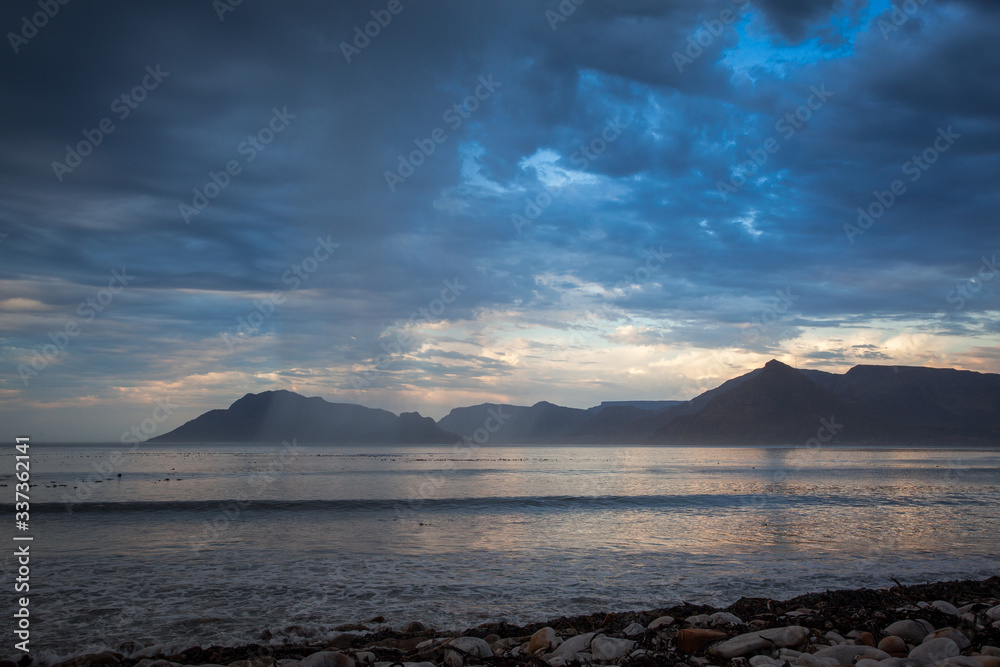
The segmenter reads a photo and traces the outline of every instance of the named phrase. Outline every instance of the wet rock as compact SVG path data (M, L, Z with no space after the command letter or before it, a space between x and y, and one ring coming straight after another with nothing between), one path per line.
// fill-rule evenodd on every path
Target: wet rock
M640 623L634 622L624 628L623 633L624 634L629 637L633 637L641 634L646 630Z
M136 653L144 648L144 646L134 641L126 641L119 644L115 649L125 655L131 655Z
M81 667L87 665L117 665L120 661L118 657L107 652L88 654L77 656L68 660L58 663L53 667Z
M894 635L890 635L885 637L878 643L877 647L882 650L890 654L903 654L894 657L905 657L907 651L908 653L905 641L899 637Z
M273 632L269 629L265 629L260 636L261 641L269 641L273 636Z
M301 667L355 667L355 663L353 659L346 655L338 652L326 651L321 651L305 657L300 663Z
M727 633L718 630L693 628L688 628L679 630L676 639L678 647L685 653L690 654L695 652L708 643L715 641L719 641L728 637Z
M413 621L405 626L402 631L407 634L410 634L422 632L426 629L424 625L418 621Z
M652 630L657 628L669 626L673 624L675 620L673 616L661 616L656 619L649 624L648 629Z
M743 656L764 648L779 647L792 647L802 645L808 638L810 633L807 628L800 626L786 626L742 634L709 648L709 652L720 658L728 659Z
M955 606L943 600L937 600L931 603L931 607L935 608L946 614L958 617L961 614Z
M924 638L922 643L926 643L934 639L945 637L953 640L958 646L960 650L965 650L971 646L971 641L963 634L954 628L950 627L946 627L935 631L929 634Z
M829 631L822 636L826 639L832 644L837 645L846 643L846 639L838 633L833 631Z
M266 656L256 656L252 658L230 662L227 667L272 667L276 664L273 658Z
M845 664L849 665L853 663L855 658L871 648L870 647L859 645L841 644L843 645L832 646L821 649L814 654L816 658L820 659L827 658L835 658L839 664ZM890 657L887 653L884 657Z
M477 658L486 658L494 656L490 647L482 638L462 636L454 638L448 641L445 646L444 662L452 667L462 667L465 663L465 654ZM450 650L446 647L453 647L458 650Z
M528 641L527 652L531 654L543 649L547 650L556 648L559 645L560 641L554 629L547 626L534 633Z
M960 651L958 645L952 640L948 638L937 638L922 644L914 648L908 655L909 658L929 660L930 661L936 663L947 658L959 655Z
M617 660L633 650L638 646L637 642L626 639L622 639L601 635L593 638L590 647L593 659L600 662L608 662Z
M743 623L742 619L733 614L726 612L717 612L708 616L713 624L719 624L742 625Z
M948 658L937 663L935 667L982 667L982 665L977 661L970 657L960 655L954 657Z
M551 653L544 660L554 667L567 664L575 660L583 660L580 654L585 653L589 647L592 639L595 633L591 632L574 636L564 641Z
M920 643L928 633L927 629L921 624L916 621L907 619L895 622L888 626L885 630L886 635L893 635L902 639L907 642L915 644Z
M712 617L707 614L700 614L698 615L693 615L686 618L685 622L691 625L696 626L703 625L707 625L712 623Z

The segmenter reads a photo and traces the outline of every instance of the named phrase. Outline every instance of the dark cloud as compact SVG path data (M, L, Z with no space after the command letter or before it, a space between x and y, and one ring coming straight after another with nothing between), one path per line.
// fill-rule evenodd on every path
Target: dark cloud
M987 281L956 310L948 298L1000 245L995 229L1000 97L1000 18L990 2L925 3L899 26L880 26L890 6L838 0L586 3L554 23L558 3L404 3L402 10L347 62L342 50L384 5L363 3L240 4L220 21L211 3L66 5L15 52L5 43L0 171L0 395L24 415L89 397L101 412L85 433L104 433L117 405L142 405L159 392L181 392L189 411L227 403L246 391L278 387L394 408L437 410L463 396L590 405L616 398L672 398L696 385L685 357L738 348L750 365L761 356L792 355L828 368L865 359L906 360L908 335L959 344L952 363L997 369L987 340L998 328L995 285ZM17 370L106 286L112 270L125 267L136 278L26 387ZM852 243L844 230L898 179L906 191ZM115 128L60 181L52 167L107 118ZM0 7L0 28L17 34L38 3L18 1ZM385 177L429 141L435 150L390 190ZM907 171L949 127L959 137L924 168ZM187 224L178 206L193 205L214 180L225 185ZM312 263L325 239L340 245L329 259ZM735 19L715 35L709 28L729 10ZM371 393L354 391L364 373L373 380ZM717 184L746 180L723 198ZM239 327L249 318L262 320L248 334ZM775 295L788 290L795 298L782 306ZM378 359L404 338L400 354ZM511 215L531 217L519 231Z

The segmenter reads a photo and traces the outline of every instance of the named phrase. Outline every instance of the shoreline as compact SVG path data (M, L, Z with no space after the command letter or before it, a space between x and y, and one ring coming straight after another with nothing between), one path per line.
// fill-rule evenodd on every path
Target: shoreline
M865 667L1000 667L1000 575L983 580L957 580L887 588L842 590L811 593L784 600L745 597L724 608L687 604L648 610L555 618L522 626L502 622L486 623L458 632L427 628L415 621L400 629L386 626L382 617L329 629L332 636L293 642L295 627L263 631L260 644L226 647L143 646L126 640L113 651L78 656L52 664L69 667L97 664L125 667L169 667L173 665L230 665L234 667L340 667L401 664L425 667L473 665L528 665L556 667L579 664L664 665L766 667L831 667L854 664ZM1 661L0 667L10 667L16 663Z

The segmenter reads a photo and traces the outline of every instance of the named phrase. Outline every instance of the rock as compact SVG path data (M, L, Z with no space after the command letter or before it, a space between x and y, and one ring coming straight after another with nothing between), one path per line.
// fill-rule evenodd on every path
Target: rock
M894 635L890 635L885 637L878 643L877 648L891 654L903 654L900 656L895 657L905 657L907 650L906 644L902 638Z
M982 667L982 665L977 661L970 657L959 655L960 656L951 657L941 661L936 664L936 667Z
M560 642L558 636L552 627L544 627L533 634L528 643L527 652L531 654L542 649L556 648Z
M833 631L829 631L822 636L826 639L832 643L830 644L837 644L837 645L846 643L846 639L841 635Z
M1000 604L987 610L986 614L989 619L993 621L997 621L1000 620Z
M346 655L338 652L328 651L322 651L312 654L303 659L300 663L301 667L355 667L355 663L353 659Z
M822 663L820 659L816 658L813 654L803 653L789 662L793 662L801 667L821 667Z
M872 633L866 631L861 633L858 639L859 643L863 644L867 646L874 647L877 645L876 639Z
M115 665L119 663L119 659L107 652L88 654L80 655L70 659L58 663L53 667L78 667L88 665Z
M879 661L889 659L892 657L886 652L880 650L874 647L867 647L860 655L860 657Z
M268 656L256 656L252 658L230 662L227 667L273 667L275 664L275 660ZM353 661L350 666L353 667Z
M602 635L598 635L592 639L590 647L593 659L600 662L609 662L617 660L633 650L638 646L638 643L632 640L615 638Z
M863 658L858 660L855 664L856 667L882 667L881 662L868 658Z
M684 620L691 625L707 625L712 623L712 616L705 614L691 615Z
M895 636L900 638L907 642L915 644L919 643L928 633L927 629L921 624L916 621L910 620L902 620L893 623L885 629L885 634Z
M681 651L688 654L694 653L707 643L721 640L727 638L727 633L718 630L691 628L679 630L677 636L677 644Z
M928 633L933 632L935 629L933 625L928 621L919 617L916 622L922 625Z
M710 620L715 624L719 624L721 623L733 625L742 625L743 621L739 617L727 612L717 612L710 615Z
M371 652L363 651L365 652L359 652L355 654L355 660L362 665L373 665L376 661L377 658L375 654Z
M507 638L501 639L491 645L491 648L495 654L505 654L522 644L524 644L528 638L522 637L511 637Z
M985 656L1000 656L1000 647L996 647L991 645L985 645L980 649L980 653Z
M1000 667L1000 656L984 655L977 656L969 656L974 660L980 663L980 667Z
M589 647L592 639L595 633L592 632L588 633L580 634L563 641L549 656L559 656L572 655L586 651Z
M960 650L965 650L971 646L971 642L964 634L952 627L947 627L935 631L929 634L924 638L922 643L926 643L934 639L945 637L953 640L958 646Z
M750 658L749 662L752 667L780 667L781 663L770 657L763 655L757 655Z
M624 628L623 633L624 634L629 637L633 637L642 634L646 629L639 623L635 622Z
M404 627L402 631L405 633L410 634L422 632L426 629L424 625L418 621L412 621Z
M675 619L671 616L661 616L653 621L648 625L648 629L656 629L661 627L668 626L673 624Z
M955 606L943 600L937 600L931 603L931 607L935 608L946 614L958 617L961 614Z
M866 652L870 647L858 645L841 644L843 645L832 646L821 649L814 654L816 658L820 659L827 658L835 658L839 664L844 664L849 665L853 663L855 657ZM886 654L885 657L891 657Z
M134 641L126 641L121 643L116 647L118 651L126 655L131 655L136 653L144 648L144 646Z
M743 656L764 648L783 647L792 647L802 645L808 638L810 633L807 628L800 626L786 626L742 634L711 647L708 651L719 658L728 659Z
M922 644L914 648L908 655L909 658L929 660L930 661L936 663L947 658L959 655L960 651L958 645L952 640L948 638L937 638Z
M464 664L464 655L458 651L466 653L473 657L482 658L492 657L493 653L489 646L483 639L476 637L469 637L463 636L449 640L445 645L445 651L444 662L454 667L462 667ZM453 647L459 651L447 649L447 647Z

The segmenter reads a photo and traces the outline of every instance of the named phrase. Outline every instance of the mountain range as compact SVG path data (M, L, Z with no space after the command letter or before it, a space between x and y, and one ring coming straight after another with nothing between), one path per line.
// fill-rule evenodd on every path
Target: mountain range
M543 401L530 406L487 403L454 409L437 423L416 413L394 414L388 411L306 397L284 390L245 395L225 410L213 410L152 441L161 442L279 442L295 438L299 443L376 444L452 444L467 439L483 444L804 445L810 442L879 445L940 444L1000 444L1000 375L939 368L861 365L842 374L796 369L773 359L761 368L732 379L688 401L609 401L588 409L569 408Z

